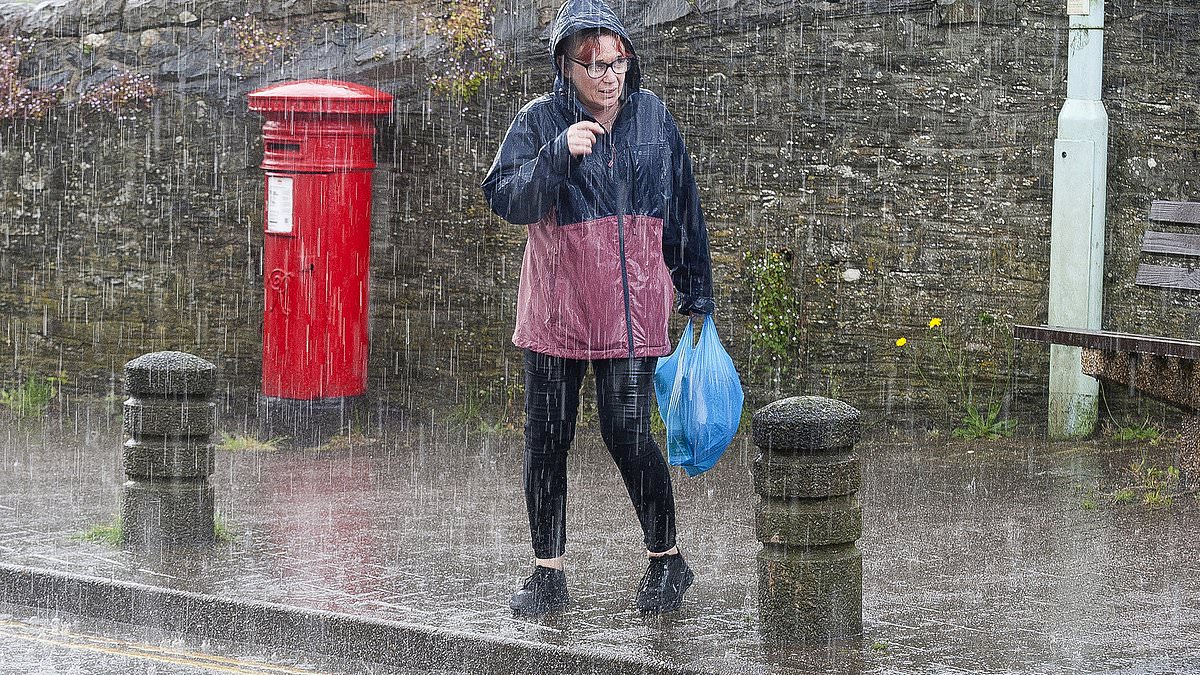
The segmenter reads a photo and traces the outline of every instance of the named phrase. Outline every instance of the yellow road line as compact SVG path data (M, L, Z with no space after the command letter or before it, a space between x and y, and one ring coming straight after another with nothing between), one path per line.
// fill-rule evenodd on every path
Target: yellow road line
M82 634L62 633L61 639L41 635L46 629L17 622L0 620L0 634L17 639L80 650L188 666L200 667L219 672L240 673L251 675L273 674L296 675L312 675L320 671L269 664L251 663L230 658L165 647Z

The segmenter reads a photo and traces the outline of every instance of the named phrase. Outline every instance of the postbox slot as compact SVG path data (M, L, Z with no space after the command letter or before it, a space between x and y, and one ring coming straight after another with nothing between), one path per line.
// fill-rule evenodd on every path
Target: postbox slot
M266 150L274 152L290 152L299 153L302 146L298 143L266 142Z

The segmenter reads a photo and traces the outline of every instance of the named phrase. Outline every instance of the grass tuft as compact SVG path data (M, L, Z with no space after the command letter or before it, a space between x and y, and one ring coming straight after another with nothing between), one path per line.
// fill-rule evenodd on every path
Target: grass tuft
M119 516L114 516L112 520L108 523L94 525L86 531L80 534L72 536L71 538L78 541L85 541L94 543L107 544L113 546L120 546L122 541L122 529L123 525L122 520Z
M284 438L280 437L269 439L264 441L251 436L240 434L231 435L221 432L221 442L216 445L217 450L236 451L269 452L278 450Z

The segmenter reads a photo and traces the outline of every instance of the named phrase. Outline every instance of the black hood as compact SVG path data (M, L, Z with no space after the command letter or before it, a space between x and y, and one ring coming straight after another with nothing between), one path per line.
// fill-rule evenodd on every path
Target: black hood
M559 8L549 39L549 51L557 75L555 88L556 92L566 92L566 84L555 57L557 48L571 35L584 30L602 28L613 32L621 38L632 55L636 55L633 44L616 13L602 0L568 0ZM641 72L639 63L635 59L625 77L623 99L640 89Z

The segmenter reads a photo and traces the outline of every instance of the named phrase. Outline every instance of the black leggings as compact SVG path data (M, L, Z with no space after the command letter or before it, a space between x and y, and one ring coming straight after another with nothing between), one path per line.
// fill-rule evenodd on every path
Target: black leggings
M553 558L565 554L567 453L575 435L580 389L589 361L554 357L526 350L524 356L526 395L524 484L533 548L537 558ZM653 375L657 357L591 360L594 371L602 437L621 474L643 530L646 548L652 552L665 552L675 545L675 511L670 473L661 452L650 433Z

